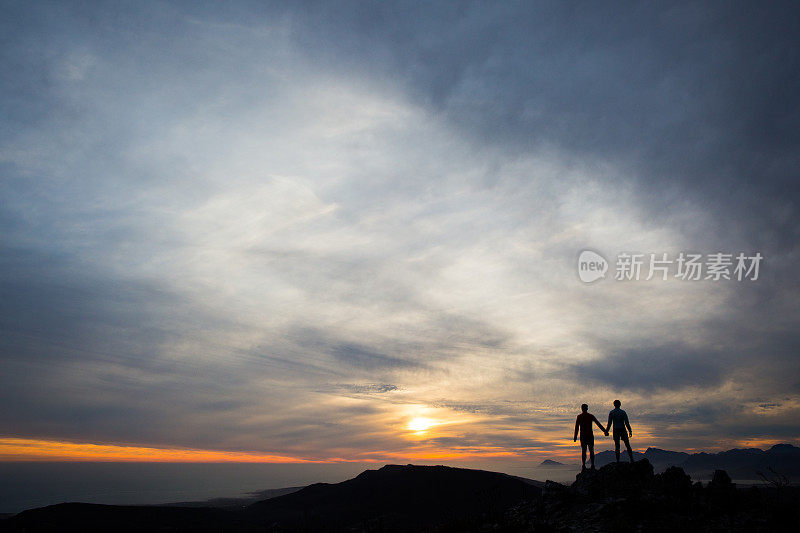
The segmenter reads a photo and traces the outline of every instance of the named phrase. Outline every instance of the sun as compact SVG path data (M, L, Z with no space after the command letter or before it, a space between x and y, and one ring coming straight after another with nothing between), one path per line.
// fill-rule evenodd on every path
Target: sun
M435 421L429 418L421 417L415 417L410 420L407 426L408 429L412 431L419 432L424 431L435 425Z

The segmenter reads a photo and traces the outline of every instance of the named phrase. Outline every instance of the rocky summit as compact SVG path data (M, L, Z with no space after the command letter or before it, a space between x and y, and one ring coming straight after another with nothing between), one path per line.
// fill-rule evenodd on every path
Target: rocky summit
M653 466L646 458L633 463L625 462L608 464L597 470L589 469L580 471L571 487L550 481L546 482L541 499L516 508L510 515L506 531L590 531L598 532L655 531L769 531L792 530L800 517L796 508L800 500L800 491L795 487L758 487L737 488L725 471L717 469L711 482L705 485L695 482L679 467L670 467L662 473L654 474Z

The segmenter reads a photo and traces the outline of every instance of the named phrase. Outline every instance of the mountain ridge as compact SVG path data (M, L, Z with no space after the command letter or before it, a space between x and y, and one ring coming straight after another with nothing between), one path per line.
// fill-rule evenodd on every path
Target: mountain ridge
M712 474L714 470L726 470L733 478L754 480L758 478L758 471L766 471L770 468L790 476L800 475L800 447L787 443L779 443L766 449L754 448L735 448L715 453L703 452L688 453L649 447L643 452L634 451L634 460L647 459L658 471L673 466L678 466L688 473L695 474ZM595 454L595 463L598 468L616 461L615 452L610 449ZM629 461L624 448L621 453L621 461Z

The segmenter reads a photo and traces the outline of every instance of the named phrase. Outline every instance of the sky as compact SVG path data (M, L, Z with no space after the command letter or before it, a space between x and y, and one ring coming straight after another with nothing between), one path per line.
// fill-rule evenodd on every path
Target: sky
M800 9L793 3L397 2L2 2L0 40L0 460L217 461L265 462L527 460L573 456L573 422L582 402L604 423L615 398L630 415L634 449L713 450L800 442L800 248L800 45ZM762 256L751 278L681 280L673 263L666 278L616 280L620 254L676 258L682 253ZM578 275L578 257L588 249L609 262L606 277L586 284Z

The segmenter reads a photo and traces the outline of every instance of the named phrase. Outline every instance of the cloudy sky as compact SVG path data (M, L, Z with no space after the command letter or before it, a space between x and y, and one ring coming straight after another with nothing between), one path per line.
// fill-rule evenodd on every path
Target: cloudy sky
M2 2L0 107L0 459L65 458L228 460L414 460L500 457L537 459L574 453L571 425L583 401L603 422L614 398L621 398L634 427L634 448L715 449L798 441L800 433L800 247L800 45L800 13L796 4L547 2L341 3ZM667 279L614 280L618 253L677 254L762 254L758 279L681 280L672 266ZM605 279L583 284L578 275L577 257L585 248L601 253L611 263Z

